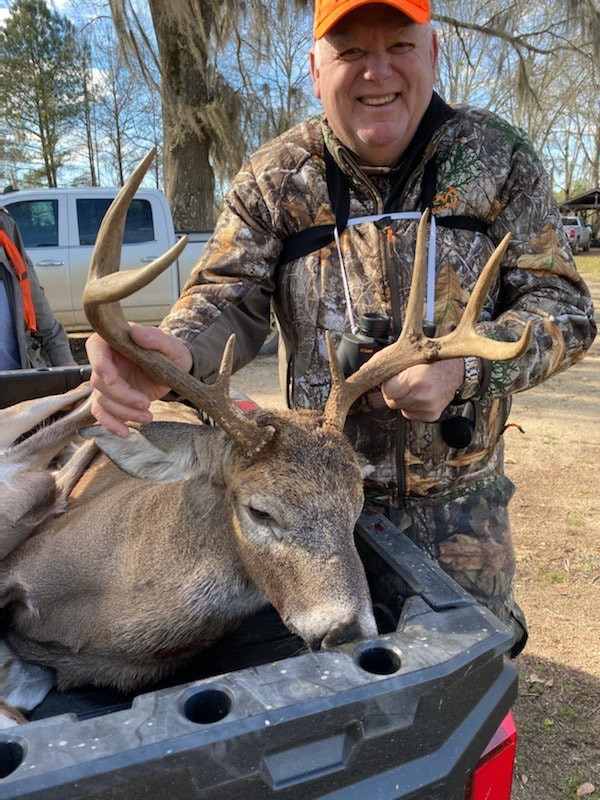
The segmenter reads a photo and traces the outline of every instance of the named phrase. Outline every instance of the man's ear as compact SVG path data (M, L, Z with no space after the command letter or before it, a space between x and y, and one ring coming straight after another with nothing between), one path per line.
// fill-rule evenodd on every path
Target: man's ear
M436 31L432 27L431 55L432 61L432 67L434 74L434 80L437 79L437 72L439 52L439 44L437 35Z
M317 42L314 42L309 52L309 58L310 70L313 86L313 92L318 99L321 99L320 86L320 77L318 63L318 56L316 52Z

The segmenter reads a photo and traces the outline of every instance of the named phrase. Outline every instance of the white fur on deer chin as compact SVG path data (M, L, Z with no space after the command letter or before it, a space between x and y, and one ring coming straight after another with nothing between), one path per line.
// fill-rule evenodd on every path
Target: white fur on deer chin
M5 484L5 486L9 486L14 476L19 470L21 468L19 464L9 462L4 464L0 459L0 484ZM0 451L0 457L5 454L6 451Z

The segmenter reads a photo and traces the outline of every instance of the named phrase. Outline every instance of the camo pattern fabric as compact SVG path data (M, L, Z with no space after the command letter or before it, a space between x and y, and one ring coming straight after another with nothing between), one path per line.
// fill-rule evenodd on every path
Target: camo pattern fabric
M437 227L435 317L438 336L449 332L459 321L475 282L492 251L508 231L512 236L499 276L488 294L478 326L485 335L499 340L516 340L530 321L534 327L531 347L518 361L489 363L480 399L476 403L475 432L470 445L461 451L447 447L436 423L409 423L384 407L379 389L370 392L348 418L346 429L355 446L376 468L371 480L396 506L408 498L444 498L476 492L503 475L500 463L501 436L510 410L510 395L537 384L582 358L595 334L590 294L577 272L543 170L527 136L491 113L461 107L436 130L401 197L402 210L419 209L424 163L436 156L437 192L432 206L437 218L450 214L476 217L489 225L488 233ZM225 341L233 330L237 335L234 370L253 359L268 328L269 300L272 296L283 337L281 377L291 407L322 409L331 387L324 333L330 331L336 344L349 325L339 261L335 244L290 263L278 265L282 240L295 232L334 221L325 178L324 141L350 182L350 217L382 213L384 201L381 187L394 181L390 168L362 168L335 138L324 119L312 118L259 149L241 169L228 194L214 234L164 326L185 340L193 351L195 375L206 380L217 371ZM345 229L340 240L354 315L376 311L392 316L393 292L404 310L409 293L417 225L415 221L397 220L382 230L370 221Z

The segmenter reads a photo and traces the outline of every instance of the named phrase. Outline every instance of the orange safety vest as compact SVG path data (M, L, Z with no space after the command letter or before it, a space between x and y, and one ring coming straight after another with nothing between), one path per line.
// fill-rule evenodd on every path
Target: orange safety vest
M4 230L0 230L0 244L4 249L14 268L22 291L23 306L23 310L25 322L30 332L34 333L37 329L36 317L31 294L31 287L27 271L27 267L21 254L17 246Z

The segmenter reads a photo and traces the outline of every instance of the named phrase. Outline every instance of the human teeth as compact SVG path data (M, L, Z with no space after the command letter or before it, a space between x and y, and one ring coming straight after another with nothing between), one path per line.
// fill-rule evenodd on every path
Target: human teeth
M365 104L374 106L381 105L392 102L395 98L395 94L391 94L386 96L380 97L365 97L361 98Z

